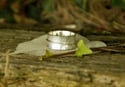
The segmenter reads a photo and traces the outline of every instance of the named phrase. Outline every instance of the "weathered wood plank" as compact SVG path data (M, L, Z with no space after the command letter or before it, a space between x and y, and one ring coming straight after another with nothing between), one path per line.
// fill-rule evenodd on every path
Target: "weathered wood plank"
M73 55L73 54L59 56L46 59L42 60L38 57L23 54L10 56L9 71L9 79L8 84L9 82L9 87L19 87L17 86L24 87L125 87L124 80L125 82L125 74L124 76L125 70L125 54L121 53L102 52L102 53L93 55L83 56L83 58L78 58L74 56ZM30 40L43 34L45 33L43 32L32 31L16 30L0 30L0 53L1 51L0 58L0 80L3 76L4 74L3 70L4 72L5 57L2 56L2 52L3 53L8 49L12 49L14 50L18 43ZM92 38L88 36L90 39L94 40L92 36ZM114 37L118 37L116 36L111 36Z

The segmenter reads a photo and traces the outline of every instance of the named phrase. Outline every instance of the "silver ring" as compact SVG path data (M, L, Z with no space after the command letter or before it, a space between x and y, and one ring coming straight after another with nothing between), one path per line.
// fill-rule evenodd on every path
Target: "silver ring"
M77 35L73 32L64 30L58 30L54 31L50 31L48 34L47 40L48 44L48 48L52 49L53 50L68 50L75 49L76 48L76 44L75 35Z

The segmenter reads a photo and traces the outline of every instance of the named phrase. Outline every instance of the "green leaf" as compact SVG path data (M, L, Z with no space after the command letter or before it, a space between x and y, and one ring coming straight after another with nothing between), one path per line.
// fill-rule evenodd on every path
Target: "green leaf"
M77 52L76 50L75 55L78 57L82 57L83 55L92 54L93 53L91 49L90 49L84 44L83 40L80 40L77 44Z
M125 0L111 0L111 4L114 6L116 6L120 8L125 9Z
M53 53L46 49L46 53L45 56L46 58L54 55L53 54Z

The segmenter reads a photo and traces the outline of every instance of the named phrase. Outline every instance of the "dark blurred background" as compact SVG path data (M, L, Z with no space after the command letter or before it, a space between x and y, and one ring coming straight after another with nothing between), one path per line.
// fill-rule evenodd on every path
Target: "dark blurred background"
M51 24L58 25L75 24L84 27L88 26L96 28L105 30L114 31L125 32L125 1L123 0L0 0L0 23L3 24L9 23L20 24L36 25L39 24Z

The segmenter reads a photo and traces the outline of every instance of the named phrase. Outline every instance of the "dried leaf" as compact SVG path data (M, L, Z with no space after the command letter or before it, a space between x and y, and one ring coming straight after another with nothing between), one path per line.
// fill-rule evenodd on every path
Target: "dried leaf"
M47 46L46 47L47 43L47 40L46 42L47 35L43 35L30 41L25 42L18 44L18 46L16 48L15 52L11 54L18 54L23 53L31 55L40 56L46 55L45 54L46 50Z
M90 42L86 44L89 48L93 48L106 47L107 46L104 42L100 41L90 41Z

